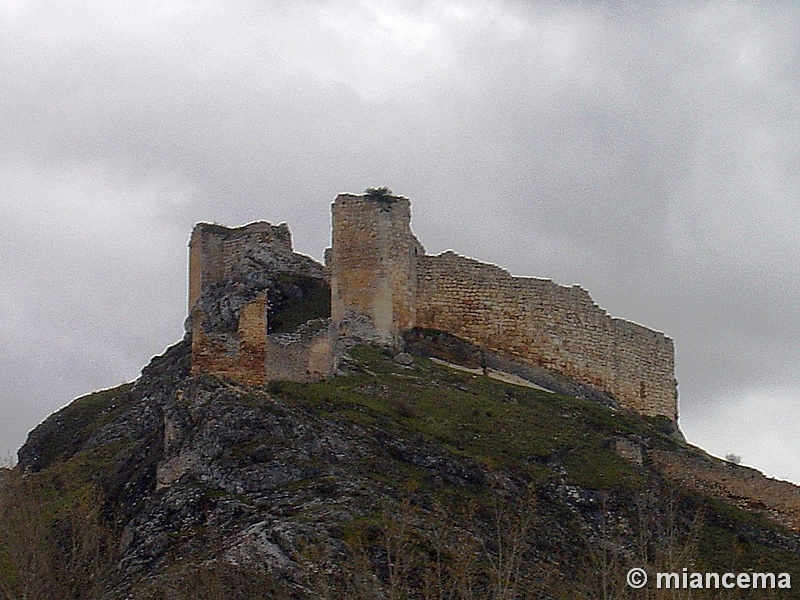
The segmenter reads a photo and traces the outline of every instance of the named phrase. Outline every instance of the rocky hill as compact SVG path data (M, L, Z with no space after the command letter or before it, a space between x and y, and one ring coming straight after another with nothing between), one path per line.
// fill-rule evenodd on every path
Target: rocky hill
M135 382L81 397L34 429L19 454L19 464L0 478L0 598L144 598L630 598L799 597L794 589L722 590L631 590L624 579L630 567L642 567L649 572L789 572L795 588L800 586L800 489L745 468L716 460L686 443L668 418L650 418L592 401L505 382L430 360L419 346L414 357L361 345L350 350L339 377L316 383L274 382L251 387L206 375L190 375L188 340L153 359Z

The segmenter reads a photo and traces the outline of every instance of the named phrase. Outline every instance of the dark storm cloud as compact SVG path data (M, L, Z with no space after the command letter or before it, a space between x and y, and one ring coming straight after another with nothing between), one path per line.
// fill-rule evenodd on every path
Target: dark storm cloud
M800 465L773 448L741 419L759 417L776 440L800 420L796 306L799 298L800 102L798 9L791 3L676 3L648 6L617 3L431 3L365 2L292 3L232 1L93 6L80 2L6 3L0 11L0 100L2 203L8 227L0 241L5 260L2 269L3 411L0 450L20 444L24 430L78 393L134 377L148 357L179 337L185 309L185 244L193 222L204 219L235 224L255 219L290 222L298 250L320 257L329 235L328 205L336 193L385 184L413 199L415 230L432 253L449 248L506 266L514 272L584 285L609 312L662 329L676 339L683 426L693 440L717 453L733 451L771 471L800 481Z

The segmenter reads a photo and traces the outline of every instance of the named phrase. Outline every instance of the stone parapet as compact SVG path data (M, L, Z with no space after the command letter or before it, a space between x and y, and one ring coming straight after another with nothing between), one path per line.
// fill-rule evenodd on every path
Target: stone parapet
M442 330L521 363L544 367L610 394L617 399L619 406L649 415L663 415L673 420L677 418L673 342L662 334L633 323L613 318L595 304L587 292L579 286L562 286L545 279L516 277L499 267L447 252L437 256L423 256L418 259L418 274L416 323L418 327Z

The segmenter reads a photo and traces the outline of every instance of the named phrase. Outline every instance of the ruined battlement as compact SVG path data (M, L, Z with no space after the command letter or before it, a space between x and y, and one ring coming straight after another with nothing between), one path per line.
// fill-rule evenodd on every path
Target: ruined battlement
M326 251L326 266L293 251L290 232L285 224L254 223L237 229L202 223L195 228L190 246L190 318L193 373L212 373L255 384L274 379L305 381L333 376L347 339L352 337L398 348L403 345L403 334L417 328L443 331L513 363L558 374L614 398L619 407L645 414L678 419L673 341L662 333L609 315L579 286L563 286L546 279L512 276L507 270L450 252L429 256L410 228L411 202L384 189L361 194L339 194L332 205L332 247Z
M186 327L192 335L192 372L220 375L249 384L258 385L272 379L291 379L305 381L328 377L333 370L329 327L330 291L325 268L312 258L293 251L291 234L286 224L272 225L266 222L256 222L242 227L230 228L214 224L201 223L194 227L190 243L189 290L189 318Z
M616 398L620 406L648 415L663 415L676 420L676 385L674 377L674 348L671 340L663 334L634 323L614 318L594 303L587 291L579 286L563 286L546 279L513 276L502 268L447 252L436 256L424 256L419 259L417 293L417 327L443 330L500 355L522 363L547 368L607 393Z

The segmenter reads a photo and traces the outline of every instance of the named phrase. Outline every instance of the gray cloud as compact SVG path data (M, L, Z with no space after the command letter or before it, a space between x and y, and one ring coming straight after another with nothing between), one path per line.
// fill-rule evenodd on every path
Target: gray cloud
M298 249L319 258L329 241L328 206L336 193L384 184L413 199L414 229L432 253L448 248L506 266L514 272L581 284L610 312L663 330L676 339L683 426L692 440L718 453L736 452L766 472L800 481L800 464L789 447L797 419L800 273L796 258L800 249L800 105L798 8L790 3L674 3L650 6L603 3L230 2L96 7L79 2L7 4L0 9L0 128L1 203L4 217L0 336L3 421L0 425L0 451L20 445L28 428L77 394L135 377L149 357L180 337L186 297L186 241L194 221L209 220L235 224L256 219L290 222Z

